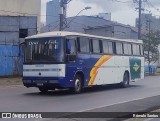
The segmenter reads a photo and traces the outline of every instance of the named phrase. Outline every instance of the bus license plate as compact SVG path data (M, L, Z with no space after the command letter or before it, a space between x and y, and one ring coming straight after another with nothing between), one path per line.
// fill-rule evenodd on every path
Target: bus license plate
M43 86L43 83L37 83L37 86Z

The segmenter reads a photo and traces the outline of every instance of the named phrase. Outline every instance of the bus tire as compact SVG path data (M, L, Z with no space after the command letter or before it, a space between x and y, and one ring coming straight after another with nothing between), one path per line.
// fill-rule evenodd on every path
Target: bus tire
M125 71L123 78L123 80L120 84L121 87L124 88L128 87L129 85L129 74L126 72Z
M47 93L48 91L49 90L43 87L38 87L40 92L43 93Z
M75 87L71 88L73 92L77 94L81 92L82 92L83 85L82 78L80 75L76 75L74 79L74 86Z

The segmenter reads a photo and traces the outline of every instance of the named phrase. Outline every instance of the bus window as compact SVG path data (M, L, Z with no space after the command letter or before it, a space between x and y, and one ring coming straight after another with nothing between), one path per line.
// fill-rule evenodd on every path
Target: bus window
M112 54L113 53L113 49L112 42L104 41L103 39L103 52L106 53Z
M123 50L122 43L116 42L116 53L119 54L123 54Z
M124 54L129 55L133 54L132 53L131 48L131 44L124 43L123 45L124 49Z
M128 54L131 55L132 55L132 48L131 44L128 44Z
M75 54L76 53L75 40L76 39L66 39L66 53L69 54Z
M90 52L89 45L89 39L81 37L81 39L80 37L78 44L79 42L79 45L80 49L79 47L80 51L81 52L89 53Z
M143 46L141 45L139 45L141 54L141 55L145 54L143 52Z
M111 55L113 52L113 47L112 42L108 42L108 51Z
M93 49L93 53L100 53L100 45L99 40L92 40L93 45L92 43Z
M139 45L135 44L132 45L133 51L133 55L140 55L140 50Z

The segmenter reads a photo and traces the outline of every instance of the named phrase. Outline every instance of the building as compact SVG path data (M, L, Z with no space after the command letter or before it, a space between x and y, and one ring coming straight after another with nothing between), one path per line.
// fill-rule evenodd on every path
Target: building
M77 32L85 33L84 28L90 27L101 26L110 25L111 21L105 20L105 19L93 16L79 16L75 17L71 17L67 18L67 22L73 21L67 26L66 26L64 30L66 31ZM41 28L41 32L55 31L59 30L59 26L57 26L57 25L53 23L49 25L44 26L46 27Z
M39 33L40 28L41 12L41 0L0 0L0 16L36 16L37 18L37 27Z
M76 16L78 17L73 17L67 18L67 22L72 21L65 29L65 31L77 32L90 34L104 36L111 37L122 38L133 39L137 39L138 36L137 31L135 31L134 27L132 27L128 25L121 24L116 22L110 21L100 17L94 16ZM41 32L56 31L59 29L58 26L53 25L55 24L52 24L49 26L47 25L41 29Z
M52 24L56 24L59 23L59 19L60 9L60 1L58 0L53 0L48 2L47 1L46 12L46 25Z
M103 19L111 21L111 13L100 13L96 16L102 18L103 18Z
M22 73L23 56L21 44L22 43L24 42L24 38L31 35L37 34L37 30L39 33L40 29L41 9L41 0L0 0L0 48L0 68L1 68L0 72L0 76L10 76L23 74Z
M159 30L160 32L160 17L158 18L154 16L151 15L153 14L144 14L143 12L141 20L142 26L141 25L142 29L141 27L142 31L146 31L146 34L149 33L149 28L151 32L152 30L153 32ZM158 66L156 65L160 66L160 54L159 57L158 62L154 63L151 63L151 65ZM139 19L137 17L136 22L136 27L138 27L138 23ZM159 54L160 52L160 45L159 47ZM147 63L146 64L147 66Z
M160 30L160 18L158 18L154 16L151 15L153 14L142 14L142 16L141 20L142 26L141 27L143 28L141 29L149 32L149 27L151 31L153 31ZM138 23L139 19L137 17L136 22L136 27L138 27Z
M24 42L24 38L28 36L33 35L37 33L37 17L35 16L0 16L0 69L0 76L10 76L23 74L22 73L23 56L22 49L20 43Z

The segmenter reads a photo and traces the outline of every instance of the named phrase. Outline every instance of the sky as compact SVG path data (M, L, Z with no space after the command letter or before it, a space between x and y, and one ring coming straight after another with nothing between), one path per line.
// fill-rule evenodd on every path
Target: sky
M139 3L135 2L139 0L73 0L68 4L67 15L68 17L78 15L76 14L87 6L91 7L92 9L84 11L79 15L96 15L99 13L111 13L111 20L114 21L128 25L136 26L135 25L135 20L138 16L138 12L136 8L138 8L138 4ZM149 1L147 2L143 2L142 7L146 10L142 11L145 13L149 13L150 10L152 12L154 16L156 15L160 16L160 0L141 0L144 1ZM46 4L47 1L52 1L50 0L42 0L42 12L43 16L45 14ZM42 18L42 21L45 21L45 18Z

